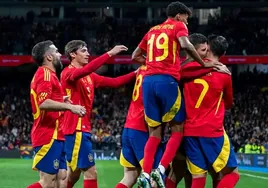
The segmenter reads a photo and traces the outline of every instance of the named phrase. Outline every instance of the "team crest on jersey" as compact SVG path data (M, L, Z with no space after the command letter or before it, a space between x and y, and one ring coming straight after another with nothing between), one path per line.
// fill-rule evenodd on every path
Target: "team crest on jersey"
M59 160L57 159L53 161L54 170L55 168L56 170L59 169Z
M94 160L93 155L91 154L88 155L89 162L93 162Z

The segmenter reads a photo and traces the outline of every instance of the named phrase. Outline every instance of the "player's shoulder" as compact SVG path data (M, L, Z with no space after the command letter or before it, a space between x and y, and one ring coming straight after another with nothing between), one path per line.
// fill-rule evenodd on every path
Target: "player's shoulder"
M61 76L65 77L67 74L75 70L75 67L71 65L69 65L63 69L61 73Z
M46 67L39 67L36 72L34 76L35 80L46 81L50 81L54 78L53 77L52 73L50 69Z
M187 59L181 63L181 66L184 68L192 67L201 66L200 64L192 59Z
M174 25L176 29L187 29L188 31L187 25L183 22L179 21L175 21L177 22L174 22Z

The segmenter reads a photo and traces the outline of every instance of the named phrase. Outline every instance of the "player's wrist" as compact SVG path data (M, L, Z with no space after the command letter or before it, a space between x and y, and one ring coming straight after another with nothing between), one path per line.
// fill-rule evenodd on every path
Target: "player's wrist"
M110 56L108 57L110 57L114 56L113 52L111 50L106 53Z

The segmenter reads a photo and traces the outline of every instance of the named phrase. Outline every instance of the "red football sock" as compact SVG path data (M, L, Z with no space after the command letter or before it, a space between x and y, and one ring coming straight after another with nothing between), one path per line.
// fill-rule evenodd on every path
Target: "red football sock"
M97 181L97 179L86 179L88 180L84 180L84 188L98 188Z
M218 188L231 188L235 187L235 186L238 181L240 177L239 174L235 173L232 173L224 175L222 179L220 181L217 187Z
M170 178L166 178L165 183L166 188L176 188L176 183L171 180Z
M67 188L73 188L73 184L74 185L72 182L68 181L67 184Z
M206 183L206 177L202 177L198 178L193 178L192 181L192 187L190 188L204 188Z
M153 136L150 136L145 146L144 151L144 158L143 167L143 171L149 174L151 173L152 168L154 161L155 154L157 150L159 144L161 140L159 140L161 139Z
M118 183L115 188L129 188L127 186L121 183Z
M35 183L30 185L26 188L42 188L41 184L38 182Z
M179 147L183 137L183 133L179 132L175 132L173 133L172 133L170 138L167 143L165 151L161 160L160 163L166 170L168 166L172 161L175 156L176 153Z

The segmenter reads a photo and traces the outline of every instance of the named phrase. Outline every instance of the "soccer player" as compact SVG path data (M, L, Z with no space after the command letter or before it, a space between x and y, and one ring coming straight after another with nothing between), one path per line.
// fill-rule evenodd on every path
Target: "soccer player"
M183 146L181 145L172 163L171 169L169 174L167 178L166 179L166 188L176 188L183 177L184 179L186 188L190 188L191 186L192 177L187 168L185 153L183 149ZM228 69L225 65L220 65L218 66L213 70L213 68L202 68L199 64L195 64L194 66L184 66L194 61L193 58L186 54L186 60L181 63L182 69L182 74L181 72L182 80L185 82L193 80L193 78L197 78L203 76L208 73L213 72L211 71L216 71L228 74L230 74L229 70ZM194 46L200 57L205 58L207 55L208 48L207 37L206 37L202 34L198 33L194 33L189 36L189 40ZM203 69L200 69L199 72L199 76L191 77L190 78L186 77L188 79L184 79L186 75L189 76L189 71L194 71L196 72L198 70L193 70L198 68L198 67Z
M92 66L97 68L110 58L110 57L128 49L125 46L121 45L116 46L111 50L89 63L88 62L89 55L86 43L84 41L74 40L67 43L65 47L65 53L71 61L70 65L64 69L61 75L61 83L71 101L85 106L87 111L85 116L80 118L70 113L66 112L64 116L64 133L66 140L66 149L67 161L69 162L67 187L70 188L77 182L80 176L81 172L83 172L84 178L84 188L97 188L97 176L94 158L94 154L92 150L92 145L90 140L91 136L91 113L93 105L95 88L104 87L113 87L115 88L123 85L134 79L136 75L136 71L116 78L112 78L101 76L93 72Z
M187 116L184 128L184 147L186 154L186 158L188 169L191 173L193 177L192 182L192 188L205 188L206 174L209 168L212 167L215 172L220 174L221 179L218 183L217 188L233 188L239 180L239 177L235 155L228 137L224 130L223 122L225 109L231 108L233 103L232 84L231 75L216 72L212 72L204 76L184 84L184 94L186 105ZM208 37L208 41L209 49L207 59L214 61L218 61L221 56L224 55L228 47L228 43L224 37L212 35ZM196 64L196 62L186 65L189 66Z
M143 90L143 99L145 111L145 119L149 127L150 136L145 147L143 172L138 181L139 185L143 187L148 187L151 181L149 181L155 154L162 137L162 131L161 124L169 122L171 129L171 136L167 143L166 148L158 169L152 172L152 177L157 183L160 188L164 187L164 177L165 171L174 157L183 137L183 123L185 119L184 102L181 96L181 92L178 85L180 78L180 67L179 54L180 48L184 48L200 65L207 67L211 67L215 65L211 61L209 64L205 64L200 56L199 56L194 47L188 40L188 30L186 26L188 17L191 13L190 9L182 3L178 2L173 2L167 6L167 14L168 18L164 23L152 27L144 37L136 49L133 53L133 60L145 64L145 59L142 54L146 53L146 64L147 68L142 86Z
M122 180L116 186L116 188L124 188L133 187L136 182L137 178L140 174L143 163L144 153L144 148L149 136L148 132L148 128L144 120L144 108L142 98L142 83L146 69L146 66L141 66L137 74L131 102L122 136L122 149L120 157L120 163L124 168L124 176ZM182 76L188 78L195 78L206 74L212 70L208 70L205 71L199 68L201 67L197 66L198 69L187 69L183 72ZM154 167L158 167L157 166L162 156L164 147L161 145L158 149L154 162Z
M61 168L65 173L61 173L61 177L57 178L61 180L66 178L66 165L64 150L64 136L62 130L63 111L69 111L76 116L83 116L86 112L85 108L79 105L73 105L68 103L64 103L64 93L55 72L57 68L62 66L60 59L61 55L52 41L44 41L36 44L32 50L32 56L39 67L34 75L31 84L31 89L30 96L34 121L31 133L31 139L35 154L33 162L33 169L39 170L40 180L33 184L28 186L28 188L50 188L56 186L56 176Z
M147 126L144 120L144 108L142 98L142 83L144 78L144 74L147 66L142 65L139 69L137 73L135 85L133 91L132 98L124 128L122 136L122 149L120 157L120 163L124 168L124 176L122 180L116 186L116 188L128 188L133 187L141 171L141 167L143 164L144 148L149 136ZM155 161L156 167L159 162L163 152L163 148L159 147L159 149L156 155Z

